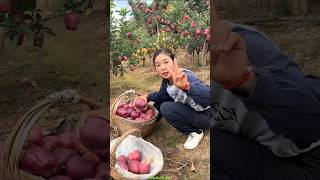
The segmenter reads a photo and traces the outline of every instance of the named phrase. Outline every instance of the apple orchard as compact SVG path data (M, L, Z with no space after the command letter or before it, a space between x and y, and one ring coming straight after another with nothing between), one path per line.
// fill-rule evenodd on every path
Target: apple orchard
M112 10L115 6L113 1L111 1L111 50L110 54L111 58L112 72L115 75L123 75L129 68L132 72L139 65L145 66L146 57L151 57L156 50L161 47L166 47L171 49L174 53L185 52L198 60L191 62L201 66L207 65L205 58L209 50L208 46L210 38L209 22L210 16L209 11L210 7L209 0L156 0L152 1L128 0L128 4L132 7L129 10L124 8L116 11L120 16L117 20L113 14Z

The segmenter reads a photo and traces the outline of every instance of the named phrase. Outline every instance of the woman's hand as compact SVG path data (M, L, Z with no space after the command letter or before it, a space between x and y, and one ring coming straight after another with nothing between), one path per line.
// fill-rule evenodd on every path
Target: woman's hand
M247 71L248 66L250 63L247 56L246 48L244 40L236 33L231 31L231 26L227 21L223 20L218 20L217 18L213 18L213 32L212 51L213 55L211 58L212 63L211 70L211 79L216 82L222 84L228 84L233 83L239 80L243 74ZM243 83L239 88L240 89L251 90L254 83L255 77L254 73L250 72L248 80Z
M227 21L223 20L217 21L214 29L213 42L213 57L211 58L213 63L211 69L211 76L213 80L217 82L222 84L226 84L231 83L237 81L246 70L249 63L247 56L245 44L243 39L236 33L231 31L230 25Z
M172 81L173 81L172 83L177 87L183 90L189 90L190 88L189 81L188 83L187 75L183 72L182 71L178 66L176 60L173 63L173 69L171 69L169 68L168 70L170 73L172 77Z

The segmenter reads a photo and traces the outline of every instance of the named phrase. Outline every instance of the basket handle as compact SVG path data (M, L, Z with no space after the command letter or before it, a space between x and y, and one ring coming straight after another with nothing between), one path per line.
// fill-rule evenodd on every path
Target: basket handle
M134 129L130 130L125 133L117 140L115 144L111 150L110 157L110 166L115 167L116 158L115 156L115 152L119 145L127 136L136 132L138 132L139 137L141 137L141 131L138 129Z
M119 127L119 125L117 119L115 118L116 110L119 105L120 102L128 95L132 94L143 95L141 94L136 92L132 89L130 90L128 90L123 93L118 97L116 99L112 105L111 110L111 120L114 124L115 122L116 127L118 127ZM120 130L117 128L117 132L118 131ZM119 133L122 134L122 132Z
M16 124L12 132L7 139L4 153L2 162L0 164L0 171L6 176L10 174L18 174L19 168L19 163L20 153L24 142L29 132L32 127L38 120L40 116L43 112L49 108L54 105L70 104L74 104L83 103L88 105L92 109L97 109L103 107L99 104L89 100L88 98L81 97L75 90L67 89L60 92L53 93L43 100L37 104L20 118Z

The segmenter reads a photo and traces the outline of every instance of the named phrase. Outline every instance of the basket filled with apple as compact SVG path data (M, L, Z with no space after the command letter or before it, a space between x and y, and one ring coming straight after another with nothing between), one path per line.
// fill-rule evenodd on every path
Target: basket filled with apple
M152 105L143 100L144 99L134 98L142 95L132 90L128 90L121 94L115 101L112 106L112 119L115 126L119 134L121 135L132 129L139 129L141 132L141 137L145 137L151 134L155 126L155 122L159 113L157 109Z

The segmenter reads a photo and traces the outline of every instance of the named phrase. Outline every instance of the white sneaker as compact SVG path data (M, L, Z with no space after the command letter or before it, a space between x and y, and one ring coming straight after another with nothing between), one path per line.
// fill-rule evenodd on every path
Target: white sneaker
M203 137L203 135L204 135L202 130L201 129L201 134L197 134L196 132L191 132L193 133L189 134L188 138L184 145L184 148L187 149L191 150L192 149L196 148L200 142Z

